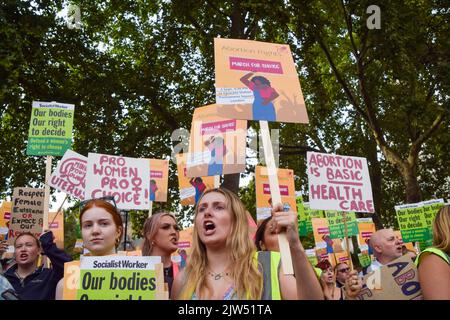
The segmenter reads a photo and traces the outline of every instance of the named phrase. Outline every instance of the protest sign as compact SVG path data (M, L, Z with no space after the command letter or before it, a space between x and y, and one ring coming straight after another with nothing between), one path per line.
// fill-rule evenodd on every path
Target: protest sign
M443 199L435 199L416 203L395 206L396 214L403 242L407 243L417 241L421 243L420 248L422 250L432 245L432 226L435 215L441 207L445 205ZM411 247L407 245L408 250Z
M409 250L416 251L412 242L407 242L406 244L403 240L401 233L402 232L398 230L394 230L394 233L395 235L399 240L401 244L401 245L405 245L405 247Z
M315 210L310 208L310 204L307 202L303 202L302 204L303 210L299 209L300 220L299 221L299 231L301 236L305 236L309 233L313 231L311 220L313 218L324 218L324 211L322 210ZM297 208L299 208L298 199L297 197Z
M168 186L168 175L169 161L167 160L154 159L150 159L150 187L149 185L150 192L150 196L148 200L158 202L167 202Z
M51 230L55 238L54 242L55 242L56 246L61 249L64 250L64 212L61 210L59 213L55 212L49 212L49 219L48 217L49 225L49 230Z
M362 268L367 267L372 263L370 255L366 253L358 253L358 259Z
M172 253L171 259L173 263L174 262L179 264L180 268L184 268L186 265L191 252L192 247L192 243L193 227L189 227L180 231L179 234L178 248L176 252Z
M371 218L361 218L357 219L359 233L358 231L358 243L360 247L368 249L365 247L368 246L368 243L372 234L376 231L375 226Z
M205 190L208 189L214 188L214 177L212 176L193 177L191 178L187 177L186 158L186 154L177 154L176 156L178 175L181 205L195 205L198 200Z
M43 222L45 193L44 189L30 188L23 188L19 187L13 189L13 195L12 208L9 233L8 238L8 243L13 244L16 236L23 232L30 232L38 238L42 232Z
M327 248L327 253L331 253L333 252L332 247L332 241L330 237L329 236L330 233L327 219L323 218L312 218L311 221L315 243L317 249L323 248Z
M326 210L325 213L326 218L328 221L331 239L344 238L345 236L345 228L344 223L343 212L339 212L334 210ZM348 232L347 236L358 235L358 228L356 219L355 212L347 212L345 221L347 222L347 228Z
M87 164L87 158L71 150L67 150L51 176L48 184L59 191L64 192L80 200L84 200L85 196L85 187Z
M8 201L3 201L1 206L0 207L0 234L4 235L2 240L6 240L8 236L9 223L11 216L11 212L12 202Z
M432 227L434 219L436 215L440 208L442 208L445 204L443 199L432 199L434 200L430 200L421 202L423 208L425 221L427 226Z
M149 206L149 190L150 172L149 168L150 164L148 159L141 159L93 153L89 153L88 158L86 178L86 190L85 195L86 199L99 198L105 196L114 196L115 201L119 210L130 210L134 209L141 210L148 210Z
M418 273L416 267L409 257L406 255L397 259L366 275L363 279L363 287L358 297L359 300L409 300L422 299L422 295L418 277Z
M217 105L210 105L205 107L195 108L191 128L189 147L189 151L187 161L187 176L192 177L213 176L243 172L245 171L246 157L246 149L247 121L226 118L218 116Z
M272 203L271 191L266 167L256 166L255 171L256 200L257 202L257 219L258 221L266 219L271 215ZM277 169L277 172L281 197L281 201L285 210L297 211L296 202L293 170L287 169Z
M54 102L47 102L33 101L28 138L27 155L45 155L62 156L71 145L72 141L72 132L74 113L74 105Z
M311 208L315 209L330 210L364 212L374 212L373 200L369 173L366 159L359 157L345 156L311 152L307 152L307 160L309 188L309 200Z
M162 299L164 287L164 281L162 270L161 257L152 256L150 257L126 256L103 256L99 257L95 256L83 256L80 261L80 275L76 299L81 300L149 300ZM161 272L157 272L159 267Z
M306 249L305 252L308 260L311 264L312 266L316 266L318 264L318 260L317 258L315 249Z
M341 263L348 263L346 264L350 266L350 261L348 253L345 251L340 251L342 252L337 252L333 255L335 255L335 260L336 264L333 264L332 262L333 267L338 264ZM332 260L333 262L333 259Z
M277 44L246 40L215 38L214 40L216 83L215 81L216 95L216 101L220 115L232 119L241 119L285 122L308 123L308 118L298 76L289 46L284 44Z

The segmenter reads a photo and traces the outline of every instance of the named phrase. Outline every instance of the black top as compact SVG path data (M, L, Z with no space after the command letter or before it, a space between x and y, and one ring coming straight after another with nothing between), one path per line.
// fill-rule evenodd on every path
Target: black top
M14 265L6 271L4 275L14 288L14 289L21 299L26 300L55 300L55 292L57 283L64 275L64 263L73 260L70 256L66 254L63 250L59 249L53 241L53 233L50 231L45 233L39 238L45 255L49 258L52 264L52 268L50 269L40 266L32 273L23 279L21 280L16 273L18 266Z

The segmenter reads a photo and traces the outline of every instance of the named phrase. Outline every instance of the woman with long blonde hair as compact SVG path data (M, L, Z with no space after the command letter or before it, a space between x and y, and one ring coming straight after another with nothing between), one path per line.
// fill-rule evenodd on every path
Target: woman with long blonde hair
M249 227L245 207L239 198L232 191L221 189L209 189L203 193L195 209L195 213L192 250L187 267L175 278L172 290L172 297L176 299L214 299L218 300L235 299L275 299L279 298L288 299L323 299L322 292L312 267L309 263L298 236L297 225L297 215L293 212L282 212L282 205L274 207L274 219L273 228L278 232L285 231L291 248L292 259L294 263L294 271L297 276L284 275L279 267L279 255L268 252L269 258L257 255L255 246L249 236ZM272 261L278 261L275 265Z
M422 251L415 261L418 268L418 274L424 300L450 300L450 214L450 205L446 205L439 210L435 217L433 224L433 246Z
M171 257L172 253L178 249L179 229L174 214L166 211L161 211L154 214L145 221L143 233L145 239L142 248L142 256L160 256L164 267L164 280L168 285L170 293L171 291L173 280L178 272L178 265L172 262Z

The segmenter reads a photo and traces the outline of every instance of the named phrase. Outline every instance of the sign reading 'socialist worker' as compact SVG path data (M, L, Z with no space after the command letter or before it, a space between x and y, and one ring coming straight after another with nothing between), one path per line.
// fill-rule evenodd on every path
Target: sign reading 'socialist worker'
M33 101L28 138L27 155L49 155L60 156L64 155L65 151L70 148L72 141L72 132L74 112L74 105L54 102L45 102Z

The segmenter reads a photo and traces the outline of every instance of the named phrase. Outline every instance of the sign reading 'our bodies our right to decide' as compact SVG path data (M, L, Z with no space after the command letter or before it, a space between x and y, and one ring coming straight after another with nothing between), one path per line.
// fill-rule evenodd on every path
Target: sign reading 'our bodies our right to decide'
M54 102L45 102L33 101L28 138L27 155L46 155L63 156L66 150L70 148L72 141L72 132L74 112L74 105Z
M369 173L366 159L361 157L345 156L336 155L312 152L308 152L307 157L308 173L310 205L313 209L364 212L374 212L373 200Z
M162 298L161 294L164 289L164 281L162 271L161 258L154 256L150 257L134 256L105 256L99 257L87 256L81 258L79 285L77 292L77 300L153 300ZM156 272L159 264L161 272Z

